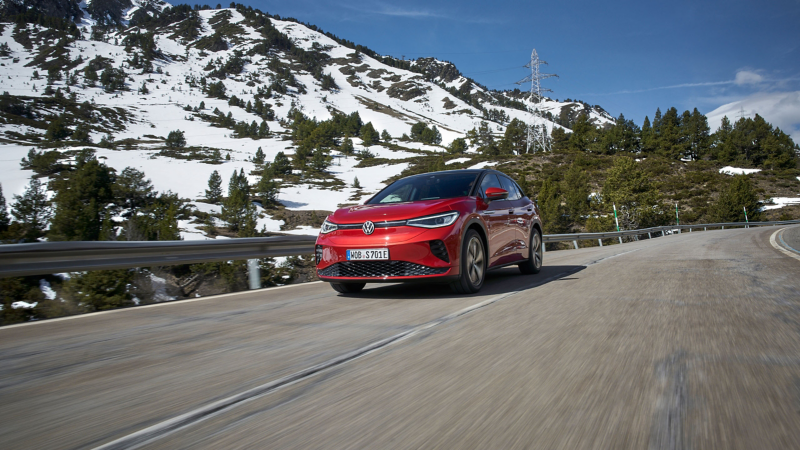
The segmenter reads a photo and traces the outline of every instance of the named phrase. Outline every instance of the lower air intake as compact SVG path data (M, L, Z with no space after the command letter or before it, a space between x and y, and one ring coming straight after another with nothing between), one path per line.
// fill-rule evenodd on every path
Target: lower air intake
M450 262L450 261L446 247L443 241L439 240L435 240L430 242L430 246L432 254L438 258L446 262Z
M404 261L348 261L346 262L339 262L318 271L319 275L323 277L400 277L445 274L450 268L434 268Z

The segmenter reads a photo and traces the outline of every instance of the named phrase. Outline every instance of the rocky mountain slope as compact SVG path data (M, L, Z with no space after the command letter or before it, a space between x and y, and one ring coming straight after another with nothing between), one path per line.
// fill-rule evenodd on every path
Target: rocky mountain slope
M170 190L189 200L203 199L210 174L216 170L226 179L231 172L243 169L253 184L257 181L254 157L260 148L269 162L281 151L291 158L297 148L290 139L289 118L296 111L322 122L336 115L358 113L362 121L393 137L375 145L353 137L355 155L366 150L381 164L366 164L331 147L332 162L323 178L309 178L300 173L282 180L277 198L289 210L333 210L337 205L362 200L383 187L387 180L407 169L417 157L442 153L446 146L486 121L491 132L501 137L512 119L531 120L525 109L526 93L518 91L490 91L462 75L454 65L430 57L409 62L383 56L307 25L243 7L198 9L152 0L92 0L87 2L39 0L5 1L0 6L4 19L0 27L0 77L4 94L0 131L0 146L4 162L0 177L6 197L22 193L32 173L16 164L34 147L58 150L67 164L76 149L91 148L108 165L119 171L129 166L143 171L158 191ZM548 129L559 128L558 119L586 113L597 127L614 122L600 107L543 99ZM418 121L437 129L442 137L439 145L401 139ZM490 166L470 148L463 155L446 156L447 167ZM287 213L276 219L262 210L259 227L274 232L286 224ZM183 131L186 143L177 150L170 150L165 141L172 131ZM205 238L199 228L185 221L181 223L183 238ZM59 139L48 133L50 125L60 118L66 135ZM218 214L219 206L196 202L197 209ZM248 125L255 132L243 134L241 124ZM308 233L308 226L295 231ZM352 187L357 177L360 187Z

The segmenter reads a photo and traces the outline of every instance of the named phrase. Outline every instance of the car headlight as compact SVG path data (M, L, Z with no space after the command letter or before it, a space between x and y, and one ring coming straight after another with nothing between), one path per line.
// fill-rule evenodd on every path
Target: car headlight
M459 216L459 211L449 211L451 212L437 214L408 220L406 225L410 226L426 228L435 228L448 226L453 224Z
M338 225L330 222L326 219L323 223L321 227L320 233L322 234L326 234L337 230L338 229Z

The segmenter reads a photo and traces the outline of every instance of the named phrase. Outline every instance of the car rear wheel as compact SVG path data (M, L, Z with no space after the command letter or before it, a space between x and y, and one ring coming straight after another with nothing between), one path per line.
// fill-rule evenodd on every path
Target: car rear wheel
M524 274L536 274L540 272L543 261L543 244L541 234L537 228L533 228L531 232L530 257L526 261L518 265L520 271Z
M331 282L331 287L338 292L345 294L349 294L361 292L367 283L335 283Z
M458 279L450 284L453 291L459 294L469 294L478 292L481 288L485 278L486 269L488 261L482 240L479 235L475 230L469 230L466 235L462 243L460 258L460 274Z

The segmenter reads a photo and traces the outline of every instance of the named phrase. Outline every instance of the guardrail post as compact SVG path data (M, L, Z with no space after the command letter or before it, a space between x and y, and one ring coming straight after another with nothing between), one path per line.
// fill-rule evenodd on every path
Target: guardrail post
M621 244L623 243L622 238L621 236L617 237L619 238L619 243Z
M692 231L692 228L690 226L689 230L691 234Z
M542 243L542 253L544 254L546 251L546 245L543 241Z
M648 234L648 239L652 239L651 232L646 233Z
M258 259L248 259L247 262L249 281L249 287L251 290L260 289L261 287L260 272L259 263Z
M600 247L603 247L602 239L598 239L598 240Z
M704 227L704 231L707 231L707 227Z
M578 245L577 240L573 240L573 243L576 250L579 248Z
M723 231L725 229L724 225L721 227Z

